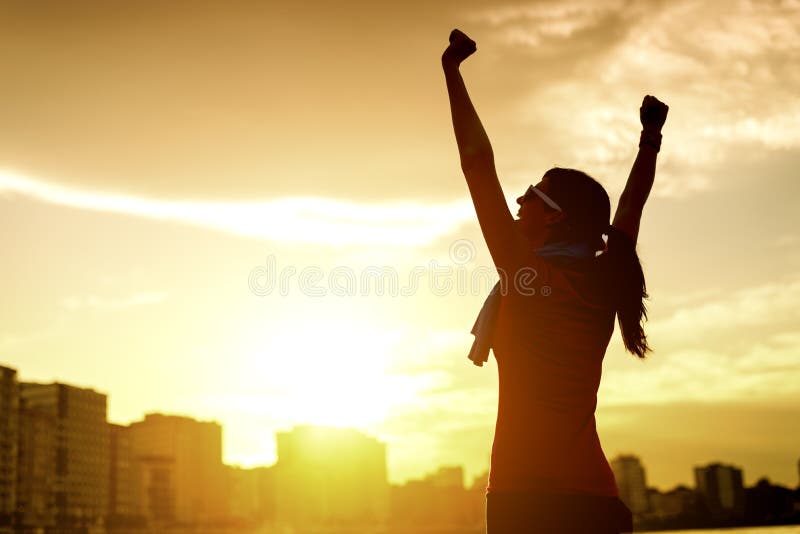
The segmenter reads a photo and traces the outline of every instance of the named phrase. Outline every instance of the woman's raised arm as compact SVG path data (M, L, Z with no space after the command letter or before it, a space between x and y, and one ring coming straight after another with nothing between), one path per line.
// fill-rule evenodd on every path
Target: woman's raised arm
M613 222L614 226L627 234L635 244L637 240L643 209L652 187L655 175L657 154L660 148L661 138L661 131L668 112L668 106L652 96L646 95L640 108L640 119L643 127L637 156L631 170L624 190L620 198Z
M458 30L453 30L450 36L450 44L441 57L447 86L454 130L460 157L461 167L466 179L482 232L496 267L508 275L521 263L526 241L515 225L504 196L496 172L491 144L471 101L459 70L460 64L477 49L475 42Z

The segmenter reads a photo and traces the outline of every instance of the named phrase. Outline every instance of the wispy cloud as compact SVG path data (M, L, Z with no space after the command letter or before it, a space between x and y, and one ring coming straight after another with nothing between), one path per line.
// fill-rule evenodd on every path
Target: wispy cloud
M784 284L774 283L744 288L732 294L718 297L694 306L681 308L666 319L655 321L648 326L648 330L653 335L674 343L689 342L699 339L707 339L720 333L736 331L738 337L743 335L743 328L800 324L800 279Z
M148 292L144 293L139 293L123 297L100 297L95 295L81 296L71 296L66 298L61 301L61 306L67 310L92 309L109 310L130 308L138 306L156 304L162 302L167 298L167 294L163 292Z
M797 247L800 243L800 236L796 234L790 234L788 233L777 236L776 238L769 242L770 246L778 248L783 247Z
M504 29L504 34L509 44L522 44L530 46L539 46L552 39L564 39L591 28L595 27L609 16L620 13L625 4L623 1L598 2L594 0L570 0L572 1L542 2L526 5L504 6L486 9L473 14L472 20L487 20L492 26Z
M179 202L120 195L112 193L76 189L32 179L15 173L0 171L0 194L16 193L50 203L82 209L111 212L179 222L205 227L238 235L279 241L336 246L358 244L384 244L406 246L429 244L438 238L452 233L466 222L474 219L473 209L466 200L437 204L426 204L418 202L400 202L365 204L322 198L286 198L253 202L229 203Z
M692 0L636 5L611 0L606 2L546 2L518 7L499 7L476 12L475 18L486 23L499 44L505 43L511 51L528 50L533 59L547 55L554 66L579 61L579 67L567 70L549 69L528 96L518 102L517 116L541 125L543 121L569 139L575 163L601 175L622 176L634 157L639 126L636 107L644 93L655 94L671 104L655 195L678 196L715 187L713 169L734 155L740 158L766 150L791 150L800 149L800 71L794 67L800 62L800 4L796 2L704 2ZM575 54L585 46L591 46L591 53Z
M797 362L797 355L800 351L800 341L794 332L785 332L768 338L750 347L731 352L713 349L689 349L673 351L653 357L652 361L636 368L610 373L601 387L599 397L606 404L629 404L642 403L663 404L674 402L696 401L700 402L739 401L746 398L749 402L793 399L800 402L800 366Z
M646 329L657 352L639 365L618 367L608 374L601 388L601 399L612 404L644 403L664 403L689 400L703 401L766 400L780 398L800 398L800 337L796 328L800 321L800 281L795 280L784 284L775 283L746 288L729 295L717 295L699 304L684 307L663 320L654 321Z

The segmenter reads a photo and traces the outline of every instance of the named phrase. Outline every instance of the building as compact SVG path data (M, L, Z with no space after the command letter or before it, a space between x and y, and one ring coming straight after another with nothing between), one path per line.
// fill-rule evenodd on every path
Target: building
M787 524L797 517L795 513L795 492L791 489L778 485L774 485L766 478L761 478L754 486L745 488L746 520L749 524L786 522Z
M329 427L299 426L290 431L277 434L278 460L275 467L277 488L276 503L276 515L279 522L294 525L325 524L354 525L379 524L385 522L388 515L388 487L386 467L386 445L355 430Z
M650 500L650 512L651 516L657 519L673 519L683 517L697 517L701 511L698 503L699 497L697 493L692 489L682 485L679 485L669 491L663 493L655 489L651 488L649 492Z
M28 407L23 399L21 400L19 414L19 444L17 504L18 508L17 526L26 531L32 531L55 526L56 518L54 489L56 485L56 475L55 458L57 426L55 415L46 411Z
M696 485L696 490L702 497L712 517L719 518L741 518L745 512L745 490L744 492L742 470L733 466L713 463L708 465L694 468L694 473Z
M52 420L56 426L53 433L55 447L51 452L55 459L51 476L52 483L51 490L56 522L59 527L88 526L103 523L108 508L109 432L106 418L107 410L107 395L92 390L59 383L43 384L22 382L20 386L20 397L25 409Z
M114 526L131 526L142 525L145 519L144 492L142 486L142 478L141 465L135 460L131 444L130 429L126 426L109 423L110 449L108 524Z
M435 487L450 488L464 489L464 474L463 467L459 466L444 466L439 468L432 474L427 477L427 480L431 481Z
M19 389L17 381L16 370L6 367L0 366L0 527L12 525L16 511L18 446L18 405Z
M648 494L645 471L638 457L631 455L620 455L609 462L615 478L619 492L619 497L631 511L635 515L641 515L646 513L649 509Z
M488 487L489 477L489 472L488 470L472 478L472 482L468 488L468 500L465 511L470 523L479 527L485 523L486 497L486 492Z
M229 514L231 520L246 524L256 524L273 523L275 514L275 506L274 502L276 490L274 486L274 468L270 467L243 468L235 466L225 466L226 476L226 485L228 489Z
M405 531L412 531L424 525L429 528L434 527L445 531L458 529L479 528L485 522L485 483L478 492L465 489L463 481L464 477L462 466L443 467L421 479L408 481L404 485L391 488L391 523Z
M221 520L227 516L227 505L222 458L222 428L218 423L199 421L188 417L150 413L146 415L144 420L132 423L126 432L129 436L132 459L139 473L145 515L160 522L172 522L185 524L201 524Z
M173 456L151 455L139 455L135 461L136 469L139 475L139 486L141 490L139 497L142 507L141 511L150 525L154 527L166 526L181 522L188 523L197 523L201 521L199 512L195 512L193 517L187 517L185 503L190 501L196 493L187 493L186 488L181 488L182 499L181 503L183 516L179 516L176 509L179 490L176 486L176 467L179 463Z

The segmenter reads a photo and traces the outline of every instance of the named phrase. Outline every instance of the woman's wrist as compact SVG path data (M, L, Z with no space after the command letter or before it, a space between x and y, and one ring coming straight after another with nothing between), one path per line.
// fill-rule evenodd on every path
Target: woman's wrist
M659 152L661 147L662 135L659 130L655 129L645 128L641 131L639 145L640 148L647 147L653 148L657 152Z
M450 70L455 71L459 71L459 63L452 59L446 57L442 57L441 63L444 70L446 71Z

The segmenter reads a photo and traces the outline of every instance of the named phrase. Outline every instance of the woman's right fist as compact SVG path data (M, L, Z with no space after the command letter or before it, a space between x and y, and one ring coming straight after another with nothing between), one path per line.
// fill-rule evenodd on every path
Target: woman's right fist
M454 29L451 33L449 37L450 44L444 52L442 56L442 61L443 65L451 64L457 66L476 51L476 43L465 34L458 29Z

